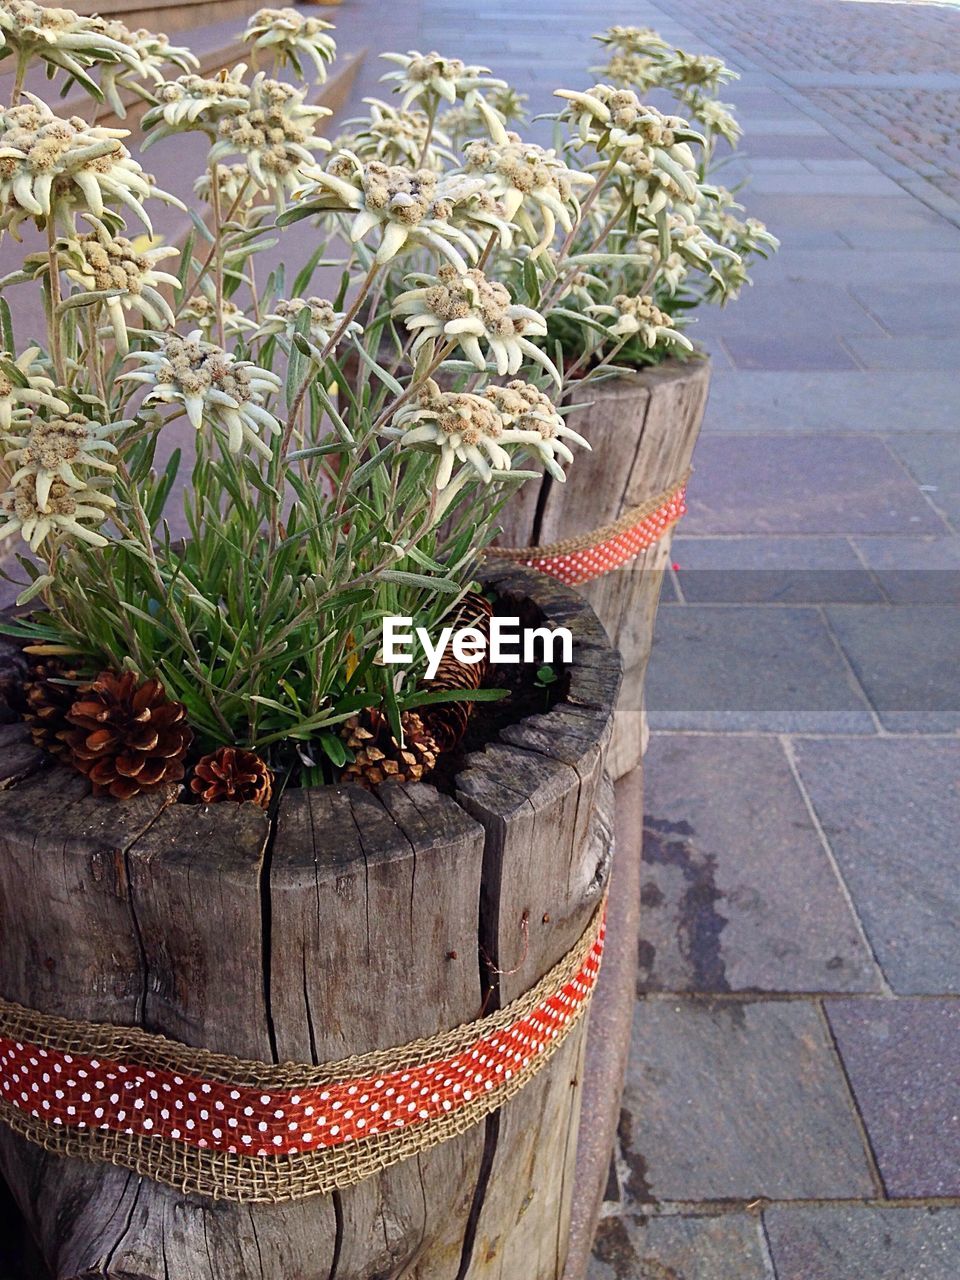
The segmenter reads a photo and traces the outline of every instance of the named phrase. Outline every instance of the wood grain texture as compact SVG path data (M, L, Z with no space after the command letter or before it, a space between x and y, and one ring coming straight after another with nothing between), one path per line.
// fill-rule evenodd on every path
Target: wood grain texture
M571 398L583 406L570 412L566 422L591 442L592 452L580 452L563 486L549 478L525 485L500 515L502 546L545 545L597 530L678 483L689 470L707 399L710 369L708 360L674 361L575 390ZM671 537L667 535L626 565L576 588L590 603L623 660L624 679L608 761L611 777L619 778L640 763L644 738L643 688L664 569L669 563Z
M569 625L576 642L568 697L549 711L511 726L460 774L455 798L426 785L365 791L347 786L286 793L274 818L253 807L168 805L144 797L125 805L90 798L82 776L42 766L0 792L0 995L72 1017L146 1027L195 1046L265 1061L327 1062L446 1031L524 992L560 959L585 929L606 883L610 846L603 764L619 680L619 663L589 607L566 589L523 570L491 575L499 591L526 609L534 600L550 625ZM0 1132L0 1164L57 1280L487 1280L558 1280L565 1254L584 1038L581 1025L546 1069L493 1120L342 1193L278 1206L242 1206L183 1195L120 1169L52 1156L5 1131ZM21 725L0 726L0 758L22 746Z

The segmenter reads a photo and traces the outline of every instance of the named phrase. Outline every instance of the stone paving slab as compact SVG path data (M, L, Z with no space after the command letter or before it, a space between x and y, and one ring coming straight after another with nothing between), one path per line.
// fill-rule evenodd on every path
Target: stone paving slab
M830 605L826 611L831 626L866 694L884 726L894 732L950 732L960 729L960 606L947 604L905 605Z
M877 582L888 599L895 604L960 604L960 536L953 534L944 537L926 538L892 537L859 537L852 540L863 560L875 573Z
M688 487L688 512L682 525L684 535L717 534L947 534L947 527L884 443L867 437L798 435L722 435L718 433L700 439L695 469ZM722 383L742 375L718 373L716 380Z
M783 537L758 535L734 537L685 537L674 539L671 552L678 584L686 602L707 603L801 604L837 602L871 603L883 601L884 595L847 538L837 537Z
M759 1002L646 999L637 1008L621 1129L622 1153L632 1173L633 1200L690 1201L867 1197L877 1193L847 1087L820 1012L807 1001Z
M960 994L960 884L956 864L957 833L960 829L960 741L900 738L883 740L797 741L794 746L798 771L816 811L874 951L893 990L903 994Z
M798 1207L765 1211L763 1221L778 1280L955 1280L960 1273L960 1210L949 1208L882 1208L869 1206L817 1207Z
M868 1000L830 1001L826 1007L836 1041L889 1196L907 1198L960 1196L960 1076L956 1067L960 1057L960 1002L953 1000ZM960 1239L954 1238L954 1258L960 1258Z
M932 337L955 336L960 329L960 297L954 292L943 289L918 291L914 283L905 283L895 288L866 284L852 284L850 292L890 333L899 336L919 336Z
M720 1217L692 1216L645 1217L631 1215L603 1219L598 1228L593 1260L586 1280L770 1280L759 1218L740 1213Z
M960 450L953 443L953 437L942 434L930 434L910 438L903 436L890 439L889 446L925 490L929 501L960 529Z
M719 369L713 378L705 423L706 429L728 432L807 432L960 433L960 416L954 406L957 379L953 373L901 372L821 372L817 373L725 372ZM700 442L698 460L706 442Z
M740 370L773 370L789 372L800 372L810 370L855 370L861 367L856 359L838 338L820 333L804 335L801 341L786 343L781 339L733 333L723 336L724 347L730 356L733 367Z
M866 369L916 371L954 371L960 369L960 340L949 336L940 337L932 336L915 337L908 335L884 337L872 337L868 335L851 335L844 338L844 343L860 365Z
M646 679L646 697L651 729L831 733L873 733L875 726L867 701L852 679L818 611L814 608L719 605L663 605L659 611L654 648Z
M771 738L653 735L645 760L645 819L639 984L641 990L720 992L880 991L882 981L841 885L811 821L780 743Z

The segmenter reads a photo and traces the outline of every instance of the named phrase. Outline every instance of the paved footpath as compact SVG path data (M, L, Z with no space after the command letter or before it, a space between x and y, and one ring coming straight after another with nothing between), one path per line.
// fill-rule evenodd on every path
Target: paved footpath
M434 48L484 63L530 90L533 110L549 110L552 88L585 86L591 33L613 22L647 23L690 50L721 53L742 75L723 95L738 104L748 136L729 177L749 177L749 207L783 238L783 250L739 304L702 319L697 332L714 354L714 385L651 670L644 920L633 1052L616 1155L589 1280L955 1280L960 1274L960 922L960 426L956 373L960 358L960 9L951 6L820 0L488 0L467 7L452 0L348 0L336 14L342 47ZM377 89L371 60L355 96Z

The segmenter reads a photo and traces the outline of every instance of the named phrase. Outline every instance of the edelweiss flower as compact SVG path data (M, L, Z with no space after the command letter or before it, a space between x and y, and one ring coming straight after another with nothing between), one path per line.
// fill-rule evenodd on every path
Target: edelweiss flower
M101 222L92 232L64 238L57 245L67 277L86 291L119 290L123 293L105 300L106 306L118 351L125 356L129 349L125 310L137 311L150 326L159 329L174 326L175 318L167 300L157 291L160 284L179 286L178 277L156 269L156 264L166 258L179 256L174 247L140 248L124 236L113 237Z
M643 91L659 86L665 79L667 65L662 58L649 56L639 52L618 51L613 53L608 62L601 67L590 68L596 73L601 74L608 80L621 86Z
M259 437L261 427L271 436L281 433L280 423L263 406L264 399L279 390L282 381L276 374L259 368L248 361L239 361L219 347L203 340L198 329L185 338L175 334L162 338L158 351L139 351L133 355L142 365L141 369L122 375L121 379L153 386L143 404L178 403L184 406L190 423L199 431L204 419L226 432L230 452L239 453L245 443L264 456L270 458L270 447Z
M709 134L721 136L734 147L742 135L742 129L734 114L732 105L723 103L716 99L697 94L688 99L688 108L693 118L697 120Z
M570 105L559 112L558 118L569 121L577 126L581 143L602 143L603 149L653 143L667 147L692 141L702 142L703 138L678 117L666 116L655 108L643 104L632 90L599 83L586 92L556 90L554 95L568 100Z
M51 534L71 534L94 546L106 546L109 541L82 522L87 521L98 527L107 517L107 511L116 505L114 499L97 487L106 481L94 480L82 488L74 488L59 479L54 481L47 496L46 509L41 510L38 503L36 487L32 476L28 476L0 496L0 539L18 531L34 553Z
M521 380L514 380L506 385L488 387L485 394L497 407L506 426L523 434L537 436L535 440L528 442L527 449L532 448L548 472L561 484L567 478L557 460L558 456L568 463L573 462L574 456L563 440L568 439L590 451L591 446L583 437L567 426L549 397L535 386Z
M194 294L187 301L179 314L183 320L197 324L203 332L205 338L208 339L216 326L218 317L216 302L203 294ZM258 326L255 321L247 317L243 310L230 300L225 298L222 307L223 326L225 334L237 335L245 331L256 330Z
M397 81L396 92L403 93L402 105L405 110L418 98L435 96L452 104L459 99L469 106L474 104L482 91L502 90L508 87L505 81L492 78L489 68L465 64L459 58L446 58L434 51L426 54L413 50L406 54L388 53L380 55L384 59L398 64L400 69L380 77L384 81Z
M175 197L157 189L119 141L128 132L89 125L79 117L60 119L39 99L27 93L29 101L0 113L0 229L10 228L16 237L19 224L31 218L39 220L53 216L61 206L86 208L100 219L107 205L123 204L134 211L149 231L153 229L141 202L151 195L182 208L186 207Z
M162 84L157 91L158 104L143 115L142 128L153 130L144 140L144 149L157 140L182 129L198 129L213 132L221 117L241 111L246 107L251 90L242 80L246 68L245 64L238 64L231 69L223 69L215 78L206 78L196 74L188 74Z
M30 347L14 360L11 354L0 351L0 432L8 433L17 421L26 414L31 414L41 407L63 414L69 413L69 406L55 394L55 383L40 371L36 359L39 353L39 347Z
M627 53L643 53L648 55L669 50L671 46L665 41L651 28L633 26L613 25L603 32L592 36L601 44L615 48Z
M443 392L435 381L428 379L420 390L416 403L404 407L395 416L385 434L398 438L404 447L439 449L439 464L434 483L438 491L444 490L451 481L454 464L458 461L466 464L485 483L489 483L495 471L510 470L511 460L504 444L536 444L540 437L537 432L508 430L497 407L488 397L466 392Z
M364 102L370 107L369 117L345 121L344 127L347 132L338 147L349 149L365 160L375 159L387 164L420 164L423 155L422 167L442 171L444 161L450 164L456 163L452 141L447 132L435 127L431 134L429 116L424 112L399 109L374 98L364 98Z
M685 89L697 88L715 92L722 84L739 79L739 75L725 65L721 58L704 55L691 54L676 48L669 59L668 77L671 81Z
M261 189L274 191L278 209L283 209L283 192L299 189L304 182L303 165L315 165L314 151L331 149L329 141L317 135L314 130L318 120L332 113L328 108L304 104L305 92L282 82L269 79L261 71L253 79L247 104L239 111L222 114L217 127L218 140L208 154L211 165L229 155L240 154L245 156L252 179Z
M526 335L542 337L548 332L545 319L533 309L512 302L508 289L501 283L488 280L482 271L474 268L462 274L450 265L443 265L437 276L417 275L411 277L421 285L398 296L393 314L407 316L406 325L410 331L420 331L413 345L413 354L429 339L454 338L477 369L484 370L487 363L481 346L482 341L495 362L499 375L517 373L525 356L542 366L560 386L560 373L544 352L534 345Z
M334 30L334 25L320 18L303 16L296 9L288 8L262 8L250 18L242 39L251 42L254 48L268 50L274 55L278 68L290 63L302 78L303 73L299 58L302 53L314 63L316 84L323 84L327 77L327 64L336 58L336 42L327 32Z
M93 84L83 69L97 63L105 64L123 62L130 66L137 66L137 54L121 41L111 37L98 18L81 16L72 10L37 4L30 0L3 0L0 4L0 46L27 60L38 58L47 63L49 68L61 68L88 88Z
M737 259L736 251L718 240L712 239L705 228L709 224L721 231L724 214L707 214L705 203L697 210L697 221L691 224L680 214L669 214L667 221L668 234L673 252L670 256L677 255L686 262L700 269L711 272L714 258ZM659 235L656 227L641 231L638 239L642 242L659 243Z
M479 256L479 247L468 231L476 236L496 230L508 249L513 239L503 208L488 194L484 180L460 175L441 177L431 170L417 170L371 161L365 164L357 155L345 150L336 155L326 171L317 173L305 197L305 209L356 211L349 238L356 243L376 227L383 231L375 260L381 264L393 258L407 243L436 250L464 273L469 266L455 246L459 245L474 262Z
M116 454L117 450L107 437L122 428L132 425L131 421L118 421L102 424L90 420L76 412L47 420L35 418L28 424L18 424L21 430L3 434L7 450L3 459L16 467L10 481L11 488L30 478L35 487L36 506L41 513L49 511L51 490L57 481L77 492L85 490L89 481L77 474L76 468L90 467L105 472L115 472L115 466L97 455L101 453Z
M627 339L637 335L646 348L652 349L660 343L679 345L689 350L693 350L693 345L685 335L674 329L672 317L658 308L651 297L643 295L633 297L621 294L614 297L612 304L593 304L586 309L596 315L611 317L616 322L609 326L609 332L613 337Z
M278 300L274 312L265 316L259 331L262 336L283 333L292 338L299 318L305 309L310 309L309 336L322 350L326 347L344 319L345 313L335 311L331 301L314 296L304 299ZM359 323L352 321L348 324L343 336L359 336L363 331Z
M105 97L119 118L126 118L126 108L120 93L121 88L137 88L136 81L149 80L155 85L163 83L165 78L160 68L175 66L186 73L199 66L198 59L186 46L173 46L165 34L152 32L142 28L132 31L121 21L95 17L90 19L96 29L128 50L130 58L122 62L104 63L100 72L100 87Z
M487 174L490 193L503 203L506 216L520 227L534 246L532 256L537 257L552 242L558 222L568 233L574 225L570 214L579 219L579 202L574 189L576 185L592 186L594 181L591 175L569 169L557 156L555 151L524 143L516 133L508 133L496 116L484 112L493 141L472 141L465 149L465 172ZM543 229L538 233L526 207L528 203L537 206Z
M216 171L222 210L231 210L234 206L243 207L251 204L257 189L251 181L248 165L216 165ZM211 172L209 168L194 181L194 191L200 198L209 203L212 199L212 183ZM237 204L246 188L246 194L241 206Z

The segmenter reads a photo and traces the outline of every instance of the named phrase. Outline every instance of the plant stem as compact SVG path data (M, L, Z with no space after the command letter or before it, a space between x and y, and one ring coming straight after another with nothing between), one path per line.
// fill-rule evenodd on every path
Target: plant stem
M425 165L426 160L432 139L439 105L439 95L433 94L433 101L430 109L428 113L428 127L420 153L417 165L417 169L422 169Z
M214 260L218 342L221 348L224 346L224 319L223 315L224 293L222 228L220 190L216 162L210 168L211 184L211 200L213 216L214 243L212 249Z
M29 58L27 51L21 49L17 58L17 64L14 82L11 95L11 107L17 106L20 100Z
M60 275L59 260L55 246L56 240L56 229L52 213L47 219L48 260L49 268L49 283L51 303L50 330L50 347L58 384L63 387L66 381L62 349L59 308L61 302Z

